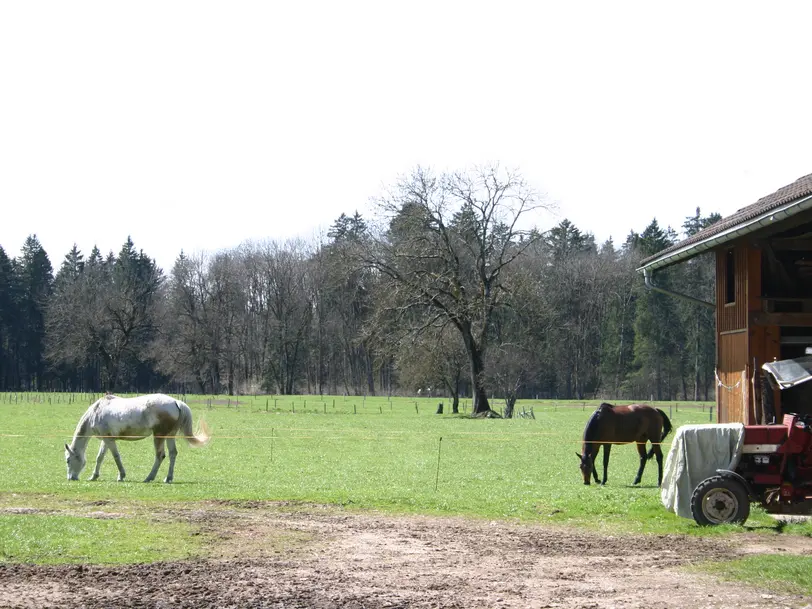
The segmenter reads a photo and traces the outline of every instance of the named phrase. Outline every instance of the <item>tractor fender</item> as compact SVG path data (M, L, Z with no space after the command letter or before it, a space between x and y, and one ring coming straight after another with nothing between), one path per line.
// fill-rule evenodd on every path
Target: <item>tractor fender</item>
M751 499L758 499L758 496L753 489L747 480L735 471L723 469L717 469L716 472L721 477L735 480L741 483L744 487Z

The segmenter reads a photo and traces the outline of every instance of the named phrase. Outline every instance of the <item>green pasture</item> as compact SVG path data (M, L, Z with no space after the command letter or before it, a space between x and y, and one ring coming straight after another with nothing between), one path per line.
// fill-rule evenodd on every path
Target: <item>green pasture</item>
M404 512L466 515L578 524L618 531L656 532L695 531L694 523L673 517L661 507L656 482L656 462L648 463L641 487L630 487L639 460L633 445L614 448L607 487L583 486L575 453L581 450L580 436L595 403L519 402L518 411L533 412L535 418L472 419L465 415L435 415L438 399L311 397L281 398L186 396L197 422L204 419L213 437L210 445L196 450L180 441L174 485L141 484L153 460L152 441L118 442L128 474L125 483L116 482L116 466L108 454L99 481L87 482L100 441L92 438L87 451L88 464L79 483L66 481L63 444L70 441L77 421L93 398L57 403L41 396L20 401L0 401L0 488L7 493L57 496L65 499L154 501L163 502L220 499L305 501ZM694 406L677 410L665 405L675 426L709 420L709 410Z
M97 482L87 482L100 441L92 438L87 451L88 465L78 483L66 480L63 445L70 440L79 417L96 396L84 394L5 394L0 394L0 561L59 562L130 562L204 555L210 540L190 535L181 522L163 528L144 526L158 512L209 500L255 500L317 503L360 509L518 520L589 528L613 534L640 533L736 536L745 531L778 534L776 522L757 508L744 527L701 528L666 511L660 503L655 460L649 462L640 487L630 487L639 460L632 445L613 448L607 487L583 485L576 459L583 427L597 402L519 401L517 411L535 415L511 419L471 419L464 412L451 416L449 402L441 398L208 396L182 396L192 408L196 424L203 419L213 436L210 445L194 449L180 441L174 484L142 483L153 462L152 440L119 443L128 478L119 484L114 462L108 454ZM675 425L708 422L713 415L708 404L658 403ZM132 540L107 557L93 540L112 536ZM119 513L116 519L81 518L94 504ZM783 526L782 534L811 535L812 525ZM439 401L445 402L445 414L435 414ZM165 534L181 541L166 545ZM673 433L663 448L667 455ZM166 462L158 475L165 476Z

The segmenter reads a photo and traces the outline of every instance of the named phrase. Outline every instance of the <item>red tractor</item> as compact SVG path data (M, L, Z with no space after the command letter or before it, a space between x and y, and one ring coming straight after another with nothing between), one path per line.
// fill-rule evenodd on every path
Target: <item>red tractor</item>
M759 501L768 508L796 505L812 498L812 417L785 413L782 424L768 425L744 425L744 436L741 456L734 471L717 469L717 474L702 481L695 489L691 498L691 511L696 522L702 525L729 523L742 523L749 517L751 501Z

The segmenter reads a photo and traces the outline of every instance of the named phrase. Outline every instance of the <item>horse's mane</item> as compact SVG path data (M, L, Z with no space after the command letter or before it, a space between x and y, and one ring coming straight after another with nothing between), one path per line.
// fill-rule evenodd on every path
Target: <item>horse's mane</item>
M601 422L607 410L612 410L614 407L610 404L604 402L594 411L588 420L584 429L583 440L586 442L596 440L599 433Z
M81 436L88 436L89 434L91 415L97 411L104 401L108 401L113 398L118 397L108 393L89 406L85 413L82 415L77 424L73 439L72 446L76 445L76 439Z
M77 424L76 429L74 433L73 440L70 446L75 446L77 438L81 436L88 436L88 429L90 425L90 414L94 409L95 403L84 413Z

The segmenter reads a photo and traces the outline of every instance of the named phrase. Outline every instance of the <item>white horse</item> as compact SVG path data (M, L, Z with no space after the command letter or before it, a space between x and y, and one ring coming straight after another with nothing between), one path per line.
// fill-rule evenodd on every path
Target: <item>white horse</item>
M177 452L175 440L178 431L182 432L184 438L193 446L205 445L210 439L205 423L201 421L201 428L196 435L192 429L192 412L188 405L167 395L159 394L145 395L132 398L123 398L108 394L91 405L78 422L71 444L66 446L67 480L77 480L86 463L85 453L90 437L97 436L102 440L96 460L95 468L90 480L98 479L101 465L107 450L111 451L119 471L118 481L123 481L126 475L116 443L116 439L127 440L137 440L154 435L155 463L144 482L153 481L165 456L164 443L168 446L170 462L165 482L172 483Z

